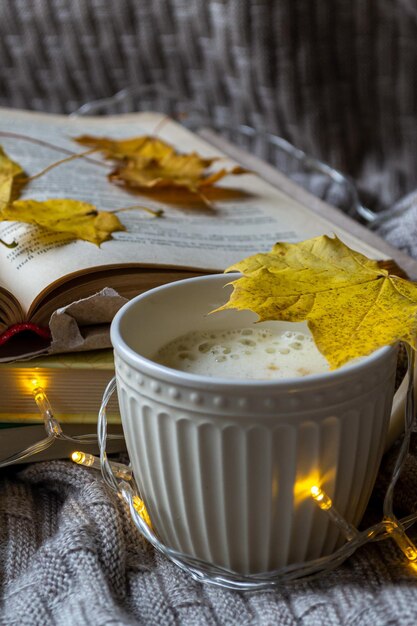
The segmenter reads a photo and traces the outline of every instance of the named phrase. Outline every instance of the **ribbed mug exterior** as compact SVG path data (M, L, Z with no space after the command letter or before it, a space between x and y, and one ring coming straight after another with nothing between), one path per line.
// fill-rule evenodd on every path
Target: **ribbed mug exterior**
M309 487L318 483L333 500L335 506L348 522L358 525L371 493L382 454L390 417L396 365L396 349L385 348L344 372L306 379L244 385L231 382L219 386L207 379L205 383L187 380L187 375L172 377L167 368L149 367L145 360L127 357L114 340L117 383L123 427L135 478L157 533L166 546L244 574L270 571L292 563L298 563L331 553L342 540L337 529L309 495Z

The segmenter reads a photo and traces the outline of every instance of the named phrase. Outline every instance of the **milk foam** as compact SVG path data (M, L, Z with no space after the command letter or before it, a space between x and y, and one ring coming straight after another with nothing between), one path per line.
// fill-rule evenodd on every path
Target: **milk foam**
M308 376L330 371L328 363L318 350L311 336L298 331L285 331L257 326L248 328L225 330L191 332L178 338L162 347L152 360L168 367L190 373L199 375L232 379L257 379L268 380Z

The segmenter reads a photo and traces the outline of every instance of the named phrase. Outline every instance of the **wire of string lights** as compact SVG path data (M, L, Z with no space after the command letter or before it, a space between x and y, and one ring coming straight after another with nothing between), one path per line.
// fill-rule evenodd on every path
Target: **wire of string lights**
M396 518L393 509L394 490L406 460L414 418L414 356L411 348L406 346L408 365L408 383L404 419L404 434L383 504L383 520L360 532L347 522L334 506L332 501L319 484L312 483L309 495L331 522L336 525L346 539L345 543L330 555L302 563L292 564L271 572L243 575L172 549L162 543L153 527L144 502L138 490L130 466L108 460L106 449L107 438L118 439L123 435L108 435L106 413L108 403L116 388L116 378L112 379L105 390L99 412L97 435L91 434L71 437L66 435L54 414L45 390L33 380L33 397L43 419L46 437L24 450L0 461L0 468L28 459L50 446L57 438L75 444L71 457L74 462L94 470L100 470L106 484L128 507L133 523L146 540L157 550L198 581L234 590L257 590L271 588L286 582L313 577L338 566L359 548L367 543L389 539L394 540L408 561L412 563L417 562L417 548L405 531L417 521L417 511L401 519ZM76 450L80 443L98 443L101 457Z
M44 389L36 378L32 382L32 395L42 417L45 430L46 437L23 450L16 453L0 461L0 468L27 460L50 447L56 440L63 440L75 444L97 444L97 436L95 433L76 436L70 436L66 435L54 414L46 393ZM123 435L116 435L110 434L109 439L123 439Z
M113 469L106 452L107 429L106 408L109 401L116 388L116 381L114 377L105 390L98 418L98 433L101 471L106 484L126 503L135 526L147 541L157 550L198 581L230 589L246 591L272 588L290 581L313 577L337 567L359 548L367 543L389 539L394 540L408 561L414 563L417 559L417 548L405 531L417 520L417 512L398 520L393 511L393 499L395 487L404 465L409 448L410 437L414 419L414 356L411 348L406 346L408 365L408 384L405 407L405 421L404 434L390 482L385 495L383 509L383 519L378 523L360 532L346 521L334 506L332 500L318 484L311 484L310 496L321 510L339 529L347 541L332 554L308 562L289 565L274 571L257 574L244 575L219 567L208 562L177 551L163 544L152 527L145 507L132 476L127 480Z

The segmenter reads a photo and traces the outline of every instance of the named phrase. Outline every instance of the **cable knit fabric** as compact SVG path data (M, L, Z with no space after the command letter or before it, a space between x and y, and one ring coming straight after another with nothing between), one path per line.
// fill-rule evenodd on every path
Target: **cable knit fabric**
M399 200L393 207L382 213L378 216L377 230L378 234L394 246L401 249L412 257L417 258L417 190L415 190Z
M96 472L76 466L67 461L53 461L3 471L0 481L0 530L2 606L0 616L1 626L96 625L188 625L209 626L222 625L239 626L260 625L351 626L414 625L417 618L417 597L416 570L406 562L394 543L389 540L362 548L338 569L314 580L283 585L280 589L248 593L235 592L197 583L152 549L134 528L123 505L108 492ZM417 507L417 461L415 455L417 442L414 438L406 469L397 489L396 511L404 516ZM391 471L396 448L385 459L364 524L380 519L382 497ZM411 530L411 537L416 540L416 532Z
M322 176L288 171L264 137L266 132L283 136L298 147L344 171L355 181L365 204L381 212L378 233L417 258L417 150L417 108L416 85L417 49L417 8L413 0L335 0L331 2L302 0L105 0L2 0L0 7L0 105L71 114L87 103L122 93L97 110L114 113L151 109L177 115L185 112L224 132L245 124L255 130L253 135L237 134L228 137L281 167L319 196L345 209L350 205L347 191ZM191 625L414 626L417 619L417 569L406 562L394 543L388 540L364 547L336 570L313 580L285 585L278 589L253 593L239 593L199 584L153 550L137 533L121 502L106 490L98 474L63 460L9 468L0 472L0 626ZM413 434L411 451L396 491L395 511L400 517L417 509L417 443ZM384 460L363 524L381 520L383 495L393 467L394 450ZM416 530L412 528L409 535L417 542Z
M353 176L371 208L386 208L417 186L417 126L416 122L417 10L414 0L335 0L331 2L302 0L118 0L2 0L0 7L0 105L56 112L71 113L87 102L109 96L128 87L133 89L131 97L110 109L114 112L149 109L169 112L201 112L214 127L223 128L242 124L282 136L298 147Z

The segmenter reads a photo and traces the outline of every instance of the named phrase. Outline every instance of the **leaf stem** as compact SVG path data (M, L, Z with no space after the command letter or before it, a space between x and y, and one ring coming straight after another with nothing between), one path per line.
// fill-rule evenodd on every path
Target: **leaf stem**
M60 165L77 159L82 158L99 150L96 148L85 151L81 153L75 153L51 164L39 172L25 179L25 182L31 182L47 173L51 170Z
M162 217L164 213L164 209L160 209L154 210L146 206L142 205L133 205L131 206L119 209L113 212L115 213L133 210L138 209L145 211L157 218Z
M0 137L23 140L34 144L38 145L69 155L78 155L78 153L62 147L53 144L40 139L17 133L5 131L0 131ZM88 162L107 168L108 170L109 165L98 160L85 157Z
M165 115L158 123L154 129L152 135L156 137L157 137L160 132L165 125L171 120L171 117L167 115Z
M212 209L214 208L214 204L199 190L195 190L194 192L203 202L208 208Z
M0 238L0 243L9 249L13 249L14 248L18 245L16 241L13 241L9 243L1 239Z

